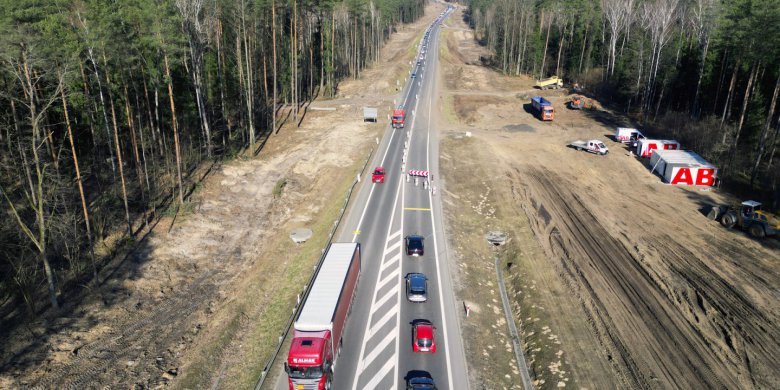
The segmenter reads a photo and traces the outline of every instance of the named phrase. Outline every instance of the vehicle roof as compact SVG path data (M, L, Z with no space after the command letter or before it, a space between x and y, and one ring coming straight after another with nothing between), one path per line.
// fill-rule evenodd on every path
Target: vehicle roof
M382 166L378 166L373 170L378 171L384 171L384 168Z
M426 285L426 281L427 279L424 274L418 273L413 273L408 275L408 278L410 282L410 285L414 288L424 288Z
M294 335L288 356L288 364L298 366L302 365L307 366L315 366L321 364L321 352L323 349L325 332L319 332L315 334L307 333L304 335L296 331ZM306 359L302 361L299 359Z
M354 253L358 248L358 243L332 243L327 252L306 300L294 326L295 330L311 331L332 330L332 323L345 280L348 274Z
M409 384L415 385L416 384L433 385L434 383L433 379L432 378L420 376L420 377L409 378Z
M762 205L762 203L752 200L749 200L742 202L742 206L743 205L751 207L758 207Z
M420 235L414 234L410 235L408 235L407 238L408 239L411 241L413 241L420 240L420 241L424 240L424 237Z
M433 339L433 325L429 322L419 322L415 325L417 332L417 339Z

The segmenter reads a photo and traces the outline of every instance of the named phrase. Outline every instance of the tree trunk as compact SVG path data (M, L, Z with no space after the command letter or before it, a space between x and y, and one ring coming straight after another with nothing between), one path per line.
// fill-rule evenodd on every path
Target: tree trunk
M96 267L94 251L94 245L91 232L90 221L80 170L78 159L73 138L66 97L63 86L61 90L61 97L67 132L71 148L76 176L76 180L79 192L85 224L87 238L90 251L90 256L93 275L93 280L95 283L99 282Z
M109 145L109 151L112 170L112 175L116 173L115 157L111 147L111 136L105 100L103 92L102 83L98 67L94 58L93 47L88 47L87 51L89 59L93 66L93 69L98 86L99 95L104 121L104 126L107 136L107 141Z
M164 56L165 71L168 88L168 92L172 117L172 126L174 138L176 165L178 184L178 195L179 203L183 205L183 188L181 167L180 148L175 107L174 103L172 82L167 54L167 53Z
M550 31L551 29L552 24L552 20L551 20L548 25L547 33L546 34L545 45L543 53L543 57L540 72L540 79L544 78L544 72L547 53L549 42Z
M740 117L738 123L734 140L732 147L732 154L736 152L736 150L744 121L745 116L751 95L752 87L758 68L761 64L754 66L752 71L749 77L746 88L742 107Z
M275 1L276 0L272 0L272 26L273 58L273 104L271 112L272 118L272 126L274 134L278 134L278 130L276 122L276 116L277 98L278 100L277 91L277 55L276 24Z
M738 57L735 66L733 70L728 92L727 93L726 101L724 104L724 109L722 114L721 123L721 127L730 115L729 111L733 97L734 88L741 63L741 57ZM725 132L722 141L725 145L727 135Z
M760 137L758 149L756 155L756 159L754 163L751 175L750 186L753 190L755 181L757 177L761 160L766 148L766 142L769 134L778 96L780 92L780 73L778 76L765 122L764 128Z
M585 27L585 31L583 37L582 48L581 50L579 63L578 70L578 78L582 78L582 69L585 51L587 44L588 33L589 29L589 24L591 23L587 23Z
M27 50L22 51L22 66L24 74L23 82L25 91L29 100L30 119L33 135L30 139L37 181L35 186L36 202L33 207L36 216L37 232L37 238L19 216L10 200L6 198L14 213L20 226L32 241L38 251L39 258L44 267L51 304L55 308L59 308L56 290L56 281L47 256L47 245L45 217L46 215L43 186L45 174L45 164L42 166L38 151L39 146L35 139L40 139L40 122L43 112L39 112L35 96L35 87L31 81ZM60 78L58 88L62 88L62 82ZM58 89L56 94L60 94Z
M256 132L254 124L254 109L253 82L251 60L249 49L249 44L245 22L246 20L244 12L244 8L242 5L242 15L241 19L244 53L246 67L245 71L246 75L246 93L247 117L249 128L250 147L254 153L254 145L256 138Z
M123 165L123 161L119 141L118 128L113 99L109 93L109 102L111 111L113 128L114 128L114 142L116 150L117 160L119 169L122 194L128 231L129 236L133 236L132 225L129 212L129 207Z
M698 72L698 76L693 105L692 110L692 116L694 119L698 119L700 115L701 110L700 105L700 96L701 86L703 78L706 61L709 45L710 39L708 35L705 40Z
M557 58L556 65L556 72L555 74L559 77L563 78L563 74L560 71L561 56L564 48L565 40L565 34L567 25L568 24L564 23L561 34L559 42Z
M139 184L139 190L141 194L141 199L143 214L143 224L145 225L147 220L146 209L146 198L145 194L146 190L144 185L143 176L142 177L143 172L141 160L139 153L135 127L130 109L129 96L126 83L123 87L124 92L125 108L126 118L131 137L131 144L133 151L136 174Z

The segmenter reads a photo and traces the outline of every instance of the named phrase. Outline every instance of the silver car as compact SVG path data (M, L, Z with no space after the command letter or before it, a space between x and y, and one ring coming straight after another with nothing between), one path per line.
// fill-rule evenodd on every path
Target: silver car
M427 277L421 273L410 273L406 275L406 285L407 299L411 302L418 303L427 302Z

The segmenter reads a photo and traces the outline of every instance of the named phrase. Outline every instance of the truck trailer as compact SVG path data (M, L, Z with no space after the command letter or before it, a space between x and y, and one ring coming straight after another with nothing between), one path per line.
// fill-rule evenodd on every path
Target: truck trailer
M533 108L536 112L539 119L543 121L552 121L554 118L554 109L551 102L540 96L536 96L531 98L531 104Z
M317 390L330 389L333 378L335 361L339 354L346 321L356 291L361 268L361 248L359 243L332 243L329 247L296 320L293 326L294 333L287 359L284 365L290 390L306 389Z

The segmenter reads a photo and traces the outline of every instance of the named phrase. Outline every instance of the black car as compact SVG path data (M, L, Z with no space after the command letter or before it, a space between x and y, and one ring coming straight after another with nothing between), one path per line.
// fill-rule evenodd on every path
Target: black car
M423 390L421 389L430 390L437 390L437 389L432 378L420 376L418 377L411 378L407 380L407 390Z
M410 235L405 238L406 250L406 254L409 256L423 256L424 252L424 237L417 235Z

